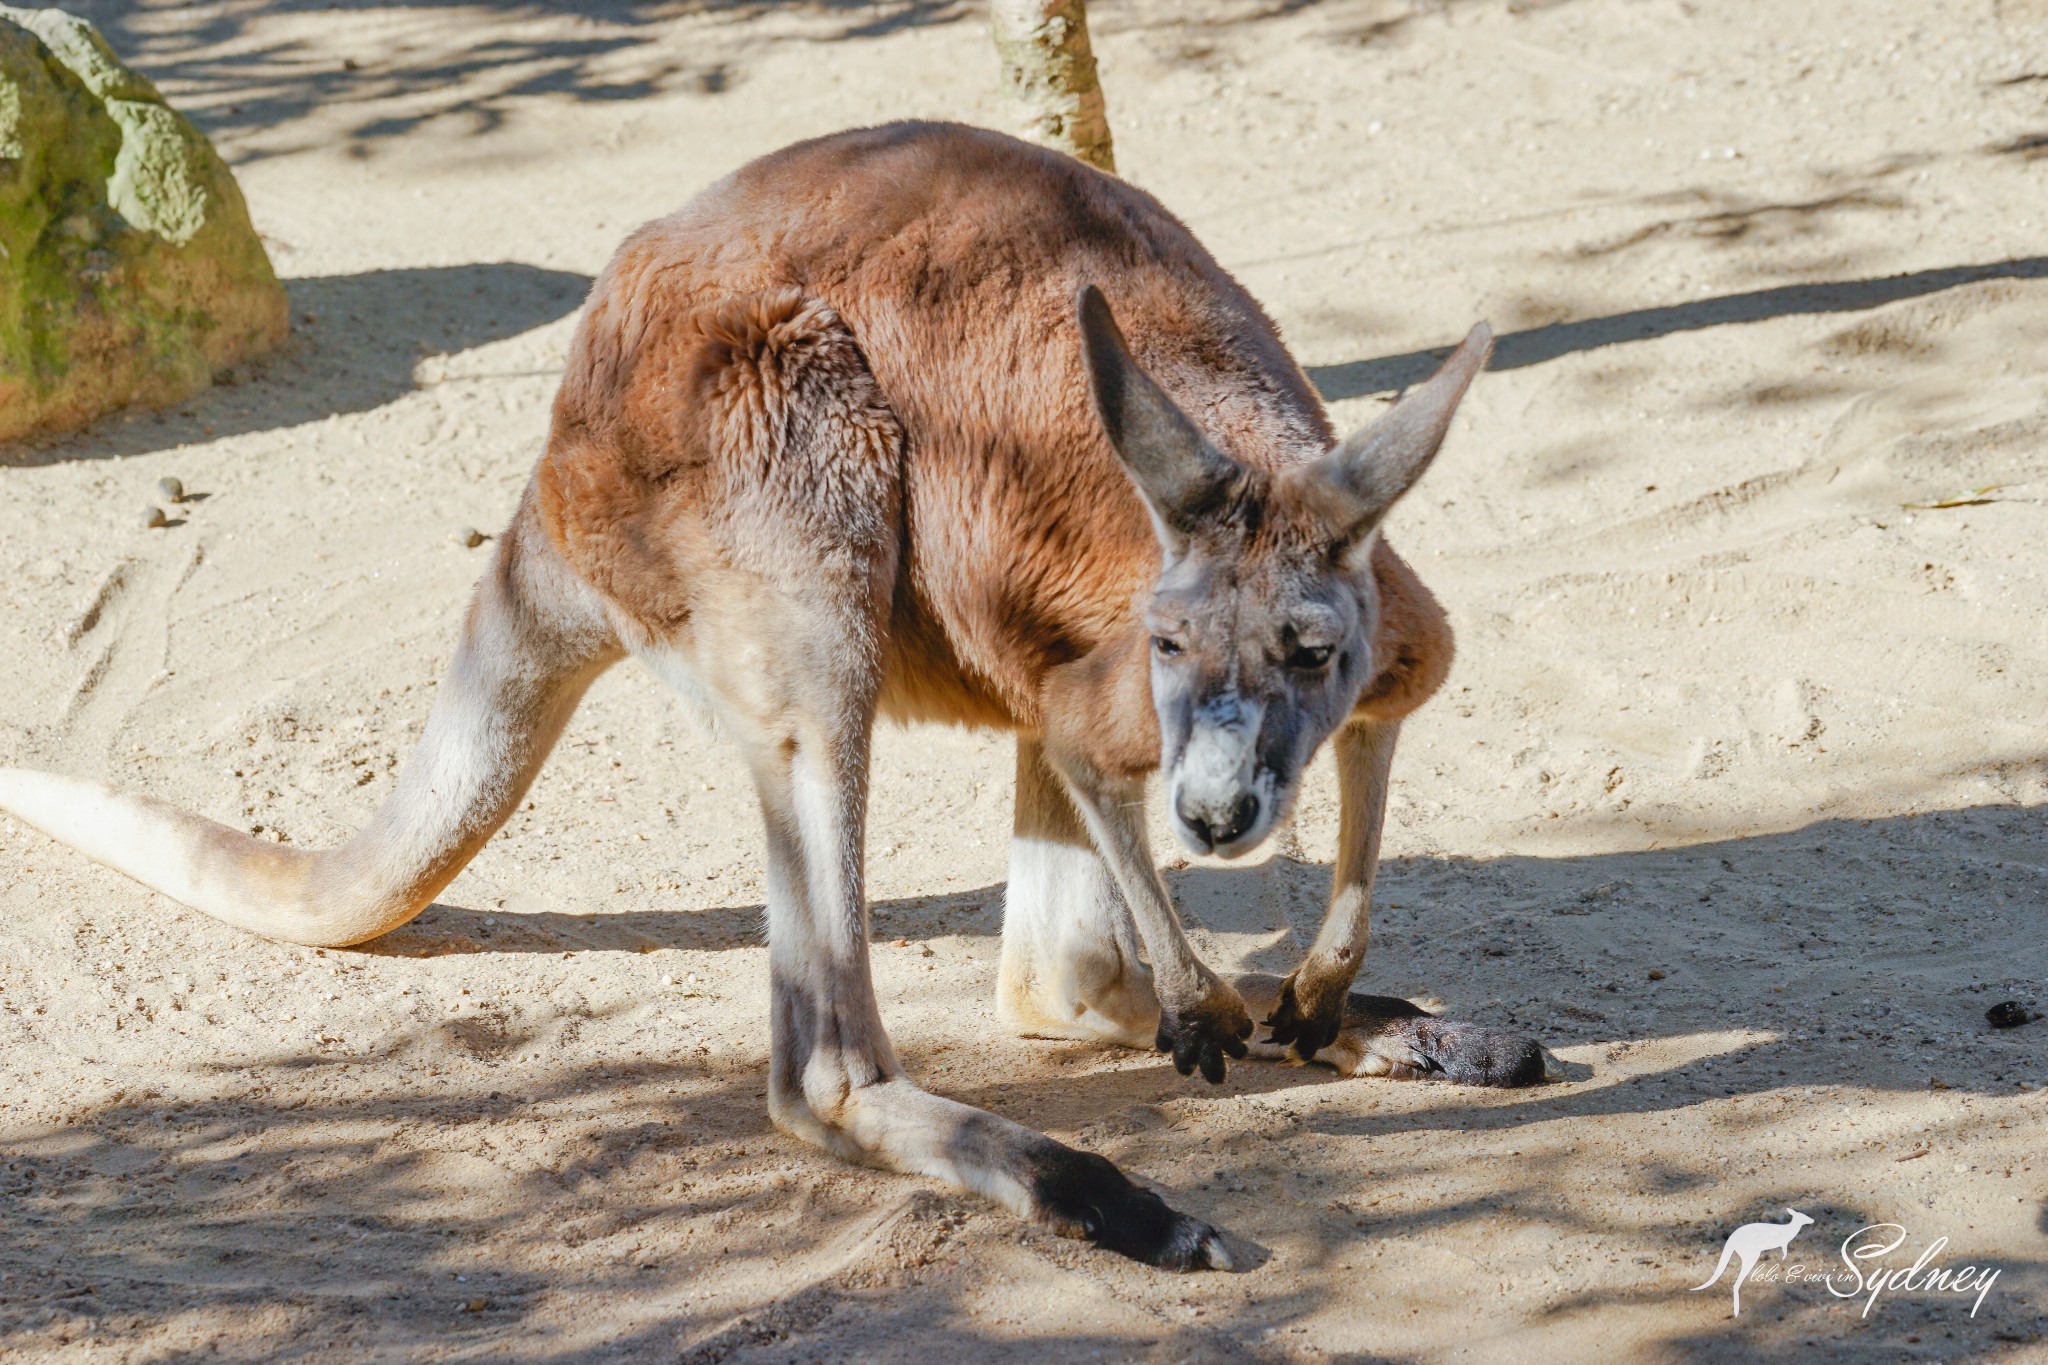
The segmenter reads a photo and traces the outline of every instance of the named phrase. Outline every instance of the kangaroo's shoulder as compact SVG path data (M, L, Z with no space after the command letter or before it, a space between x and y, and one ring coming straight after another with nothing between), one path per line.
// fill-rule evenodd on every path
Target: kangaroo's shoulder
M1370 561L1379 595L1380 620L1374 644L1376 676L1362 694L1355 712L1358 719L1383 722L1400 719L1422 706L1446 680L1455 654L1455 637L1441 604L1410 565L1381 537L1375 543Z

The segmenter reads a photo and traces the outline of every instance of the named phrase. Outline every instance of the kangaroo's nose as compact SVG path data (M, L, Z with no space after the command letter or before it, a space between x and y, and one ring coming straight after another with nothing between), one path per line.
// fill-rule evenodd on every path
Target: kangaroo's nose
M1244 834L1257 820L1260 809L1260 799L1253 793L1247 792L1238 796L1225 817L1220 820L1213 819L1213 811L1192 809L1184 797L1176 803L1176 815L1198 840L1210 849L1231 843Z

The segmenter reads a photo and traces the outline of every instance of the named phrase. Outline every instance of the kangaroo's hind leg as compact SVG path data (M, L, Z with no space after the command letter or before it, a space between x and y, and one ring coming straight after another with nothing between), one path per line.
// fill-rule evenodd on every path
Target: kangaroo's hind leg
M882 678L882 642L894 596L901 532L900 435L853 339L830 310L785 296L733 309L708 325L695 412L709 434L696 463L665 485L660 537L638 538L670 555L668 579L689 606L666 631L635 643L660 673L686 672L714 702L743 746L757 784L766 832L771 996L770 1113L786 1131L852 1160L943 1179L1061 1231L1165 1268L1226 1267L1229 1259L1215 1231L1133 1184L1105 1158L1074 1150L1017 1124L922 1090L907 1079L880 1021L868 958L869 920L864 891L864 839L872 730Z
M767 828L771 998L771 1113L783 1129L846 1158L938 1178L987 1197L1019 1214L1149 1263L1175 1269L1228 1266L1229 1259L1213 1228L1175 1212L1100 1156L1076 1151L1010 1121L922 1090L906 1078L881 1024L870 971L861 856L868 766L868 712L859 696L841 696L836 705L801 706L787 731L756 736L748 745Z
M1018 737L1015 824L1006 897L996 1006L1002 1022L1020 1035L1105 1041L1140 1048L1153 1046L1160 1011L1131 914L1062 784L1045 763L1042 743L1034 737Z

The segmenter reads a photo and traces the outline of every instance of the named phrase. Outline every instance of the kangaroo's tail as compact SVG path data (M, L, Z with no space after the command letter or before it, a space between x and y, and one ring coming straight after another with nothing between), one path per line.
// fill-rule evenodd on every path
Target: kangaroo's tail
M528 502L498 542L490 569L476 590L450 671L397 788L362 832L340 848L316 852L277 846L146 797L123 793L98 784L24 769L0 769L0 807L66 844L195 909L275 940L338 947L374 938L412 919L450 882L514 810L589 684L621 654L596 595L565 566L538 525Z
M1734 1247L1732 1243L1724 1245L1723 1251L1712 1275L1709 1280L1698 1286L1694 1286L1691 1292L1697 1292L1711 1287L1716 1284L1728 1265L1734 1254Z

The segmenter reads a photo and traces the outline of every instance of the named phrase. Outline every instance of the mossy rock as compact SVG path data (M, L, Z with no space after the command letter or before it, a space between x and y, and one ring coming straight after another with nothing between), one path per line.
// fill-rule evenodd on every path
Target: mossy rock
M0 440L74 428L120 406L176 402L207 386L215 374L265 354L288 330L288 304L227 166L201 134L169 106L149 80L123 66L91 24L58 10L0 8Z

